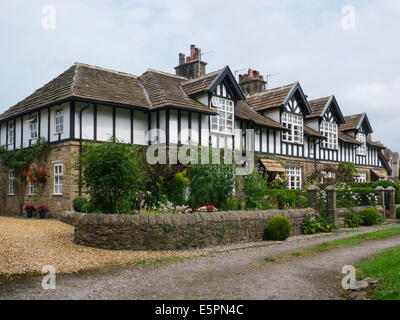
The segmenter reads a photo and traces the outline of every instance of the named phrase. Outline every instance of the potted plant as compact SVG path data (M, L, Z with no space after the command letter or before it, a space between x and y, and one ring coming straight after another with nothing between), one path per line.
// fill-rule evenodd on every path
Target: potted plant
M46 217L47 212L49 211L48 207L44 205L42 205L38 208L39 216L40 214L40 219L45 219Z
M28 218L32 218L33 214L33 212L36 212L36 208L34 206L30 205L26 205L24 208L25 211L26 209L27 217Z

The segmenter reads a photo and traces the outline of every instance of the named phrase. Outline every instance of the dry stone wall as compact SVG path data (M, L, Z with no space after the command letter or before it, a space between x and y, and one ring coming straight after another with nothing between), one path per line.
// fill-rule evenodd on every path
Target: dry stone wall
M292 222L292 235L301 234L301 223L306 218L311 218L316 216L315 210L309 208L305 209L254 211L238 211L207 213L143 215L89 214L65 213L59 218L66 222L74 225L75 229L74 241L78 244L107 249L158 250L169 250L198 248L233 243L259 241L266 239L265 228L268 221L275 216L285 216Z

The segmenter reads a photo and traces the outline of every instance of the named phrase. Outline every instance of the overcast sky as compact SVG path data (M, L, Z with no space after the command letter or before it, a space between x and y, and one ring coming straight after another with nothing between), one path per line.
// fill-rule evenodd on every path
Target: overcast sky
M194 44L206 52L202 59L208 62L207 73L229 64L232 71L253 68L264 74L272 74L269 84L272 88L299 80L305 92L312 99L335 94L344 115L367 112L374 131L373 139L382 141L395 151L400 151L400 143L397 132L400 127L399 97L400 89L400 0L264 0L218 0L186 1L172 0L140 0L136 1L114 0L44 0L0 0L0 68L2 77L0 89L0 112L4 111L55 77L77 61L139 75L149 67L173 73L178 61L178 52L188 53L190 44ZM47 29L52 25L45 5L52 5L55 10L55 29ZM343 11L344 6L352 6L355 10L355 21L350 10Z

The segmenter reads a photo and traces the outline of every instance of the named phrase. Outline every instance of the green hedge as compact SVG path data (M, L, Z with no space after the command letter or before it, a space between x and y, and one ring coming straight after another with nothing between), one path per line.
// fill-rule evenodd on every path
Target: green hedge
M353 184L353 187L369 188L373 188L374 189L379 186L386 188L390 186L394 187L396 189L395 194L395 202L396 204L400 204L400 183L392 181L383 180L383 181L370 182L366 183L361 183Z
M308 199L307 192L303 190L279 189L274 190L266 189L264 196L260 202L260 209L279 209L308 208Z
M378 193L374 188L352 187L352 188L340 190L337 191L337 207L340 208L347 207L366 206L370 205L371 206L378 205Z

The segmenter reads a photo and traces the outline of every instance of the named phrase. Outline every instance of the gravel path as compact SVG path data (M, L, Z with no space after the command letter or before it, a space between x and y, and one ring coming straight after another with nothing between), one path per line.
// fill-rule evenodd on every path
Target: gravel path
M82 246L73 243L74 227L54 219L43 220L6 217L0 217L0 273L9 274L15 274L41 272L43 267L47 265L53 265L59 273L65 273L74 272L116 264L134 263L141 260L146 260L176 256L193 256L196 252L184 251L170 251L156 252L121 250L107 250Z
M91 272L75 275L61 275L57 277L57 289L44 291L41 287L41 278L32 278L19 281L0 283L0 299L340 299L341 268L346 264L352 264L386 249L400 245L400 236L382 240L366 241L354 247L345 247L303 257L294 257L282 262L265 262L263 258L278 256L331 240L351 236L356 233L346 233L328 238L324 237L287 242L270 246L225 251L210 257L200 257L177 263L141 265L128 268ZM376 228L369 228L370 232Z

